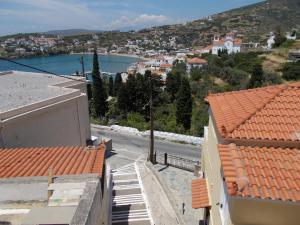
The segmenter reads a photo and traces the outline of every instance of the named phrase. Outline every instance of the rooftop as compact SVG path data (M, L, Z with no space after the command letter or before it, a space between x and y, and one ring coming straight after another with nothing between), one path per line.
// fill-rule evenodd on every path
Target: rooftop
M216 123L216 126L221 136L224 138L232 141L237 140L249 140L274 142L278 141L285 142L290 142L299 146L300 136L300 82L266 87L240 91L216 94L209 95L206 99L209 103L211 108L212 114Z
M81 94L79 90L68 88L71 84L70 79L63 77L41 73L37 73L16 71L9 71L7 72L0 72L0 113L12 110L51 99L60 98L63 96L75 97ZM82 78L78 78L78 81L72 81L73 84L77 82L77 83L82 82Z
M199 208L203 208L210 207L210 205L208 193L207 183L206 179L196 179L192 180L192 208L196 208L195 209Z
M0 222L5 221L13 225L30 224L85 224L85 222L90 216L91 207L98 207L98 204L92 204L96 196L101 201L98 196L101 191L101 182L104 182L104 161L105 145L101 144L98 148L71 147L31 148L0 149ZM51 178L51 182L49 185L49 178Z
M102 177L105 151L105 145L100 145L99 147L90 149L85 147L52 147L28 148L0 149L0 178L30 177L43 176L48 176L50 168L54 176L85 174L97 174Z
M285 201L296 202L300 202L300 149L292 148L285 148L237 146L234 143L229 145L218 145L219 152L224 176L228 192L232 196L236 196Z
M198 58L193 58L187 61L189 62L187 63L192 64L205 64L208 62L206 60Z

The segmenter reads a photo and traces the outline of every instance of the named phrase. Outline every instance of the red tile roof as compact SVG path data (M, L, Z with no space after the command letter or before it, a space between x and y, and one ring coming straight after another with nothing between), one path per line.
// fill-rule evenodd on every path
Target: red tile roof
M210 203L208 193L207 184L206 179L196 179L192 180L192 208L196 208L195 209L199 208L203 208L210 207Z
M171 64L161 64L160 67L165 68L169 68L174 66Z
M187 61L189 62L187 63L192 64L207 64L207 61L203 59L197 58L193 58Z
M101 144L99 147L89 150L84 147L52 147L28 148L0 149L0 178L28 177L37 176L47 176L51 167L53 175L59 176L62 175L67 175L84 174L95 173L102 176L103 168L105 157L105 145Z
M234 46L240 46L242 44L242 40L240 39L235 39L234 42Z
M225 37L224 39L218 40L220 41L215 41L213 42L213 46L224 46L224 45L226 41ZM233 41L233 45L236 46L240 46L242 44L242 40L240 39L234 39Z
M216 122L216 127L223 138L248 140L295 141L300 141L300 82L287 85L282 85L272 86L247 90L209 95L206 99L209 103L212 111L213 116Z
M300 149L276 148L236 146L234 143L229 145L218 145L219 152L224 176L229 195L236 196L287 201L300 202Z

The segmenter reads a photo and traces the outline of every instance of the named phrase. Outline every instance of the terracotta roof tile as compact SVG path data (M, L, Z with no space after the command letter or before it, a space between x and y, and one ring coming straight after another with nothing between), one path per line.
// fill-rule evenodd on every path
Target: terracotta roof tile
M207 64L207 61L203 59L195 57L196 58L193 58L189 60L188 61L189 64Z
M240 139L274 140L283 141L300 141L300 85L297 83L293 83L288 85L282 85L272 86L241 91L209 95L206 99L209 103L218 129L223 138Z
M210 207L210 203L208 194L207 185L206 179L195 179L193 180L192 181L192 207L196 209L199 208L203 208Z
M160 67L163 68L170 68L174 66L171 64L161 64Z
M243 197L248 197L296 202L300 201L300 170L299 166L294 166L300 164L300 149L292 148L294 149L285 148L237 146L234 143L229 145L218 145L218 148L225 180L228 190L231 195L235 195Z
M0 149L0 178L26 177L37 176L47 176L50 168L52 168L54 176L63 175L81 174L96 173L102 176L104 161L105 149L105 145L102 144L95 149L87 149L84 147L52 147L30 148Z

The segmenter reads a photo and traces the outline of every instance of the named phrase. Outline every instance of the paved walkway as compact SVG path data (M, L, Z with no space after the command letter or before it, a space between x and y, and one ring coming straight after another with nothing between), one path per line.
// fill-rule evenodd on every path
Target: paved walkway
M112 216L112 225L152 225L152 220L150 214L147 208L146 198L144 194L140 176L137 168L136 163L132 163L112 171L113 179L113 193Z
M163 165L150 165L155 170L154 172L157 176L161 183L165 187L164 191L170 194L171 201L176 211L177 215L181 217L183 221L181 222L187 225L192 225L199 224L199 220L203 218L203 213L204 213L203 209L192 209L192 200L191 185L192 179L196 179L193 173L172 167L167 167Z

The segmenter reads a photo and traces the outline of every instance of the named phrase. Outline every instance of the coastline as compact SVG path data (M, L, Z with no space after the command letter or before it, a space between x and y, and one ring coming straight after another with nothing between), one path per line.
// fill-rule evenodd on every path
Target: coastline
M129 61L126 66L126 68L121 69L118 71L113 72L108 69L107 71L109 71L106 73L128 72L128 68L129 68L134 64L139 62L143 62L145 59L136 55L130 54L98 54L101 56L111 56L113 59L115 56L117 59L114 60L120 61L117 57L128 57L128 59L123 60L121 59L121 61L126 61L125 62ZM79 55L85 55L88 57L94 53L69 53L65 54L55 54L48 55L50 54L24 56L22 57L23 56L10 57L9 59L17 60L20 59L27 59L29 60L37 58L41 58L46 57L45 61L46 60L50 57L52 56L54 57L61 56L72 57L79 58ZM68 73L73 74L79 69L74 67L76 69L69 70L72 72L56 72L59 73L63 74ZM25 64L30 64L30 60L28 63L26 60ZM7 66L8 69L11 66ZM134 62L130 63L132 62L131 61L136 61ZM50 68L49 71L51 70Z
M150 60L146 58L141 56L131 54L121 53L98 53L98 55L109 56L115 56L128 57L138 59L141 61L145 61ZM83 52L79 53L69 53L69 55L91 55L94 53L92 52Z
M67 53L49 54L41 54L23 55L17 55L9 56L6 58L11 59L19 59L41 57L53 56L66 55L91 55L94 53L90 52L83 52L79 53ZM145 61L150 60L146 58L141 56L129 54L111 53L99 53L99 55L108 56L115 56L128 57L138 59L141 61Z

